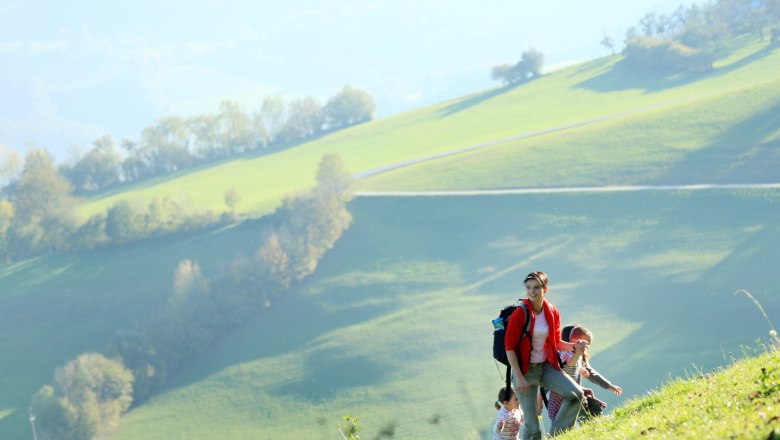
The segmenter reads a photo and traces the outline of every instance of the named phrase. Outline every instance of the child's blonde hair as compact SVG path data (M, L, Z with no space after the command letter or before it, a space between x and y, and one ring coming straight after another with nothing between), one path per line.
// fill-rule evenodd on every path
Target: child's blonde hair
M497 399L495 403L495 407L497 410L501 410L501 406L504 402L508 402L512 397L515 394L511 387L502 387L499 391Z
M574 338L584 338L588 340L589 344L592 344L593 340L593 335L588 329L580 325L576 325L571 331L570 335L569 340L574 340ZM583 361L586 362L589 360L589 354L586 350L583 354Z

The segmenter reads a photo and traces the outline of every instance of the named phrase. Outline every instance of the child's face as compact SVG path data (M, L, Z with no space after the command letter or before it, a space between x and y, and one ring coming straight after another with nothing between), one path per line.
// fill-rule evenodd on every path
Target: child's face
M509 410L511 411L515 410L519 408L519 402L518 398L516 394L513 394L510 399L509 401L504 402L505 407Z
M589 346L591 343L591 339L586 336L588 335L581 334L577 334L579 335L575 335L571 336L571 342L575 344L580 340L585 340Z

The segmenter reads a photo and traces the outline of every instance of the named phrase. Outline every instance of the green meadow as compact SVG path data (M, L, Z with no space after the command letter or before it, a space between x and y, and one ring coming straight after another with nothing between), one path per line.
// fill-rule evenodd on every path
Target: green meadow
M716 126L717 131L730 128L737 133L751 129L738 124L761 111L771 112L771 108L755 104L720 107L710 115L719 97L732 104L756 87L772 95L779 93L775 73L780 68L780 52L771 50L766 41L745 37L736 40L710 73L669 75L633 70L625 66L620 55L602 58L555 72L517 87L500 87L333 133L312 141L282 149L271 149L205 168L165 176L92 196L79 209L83 217L100 212L122 199L149 201L154 198L173 197L199 209L225 210L224 192L235 188L243 198L237 210L253 216L267 213L277 206L283 196L307 188L313 184L316 166L323 153L338 152L353 173L361 173L392 164L417 159L536 132L607 118L565 130L555 143L557 147L534 152L524 164L529 168L546 169L551 164L572 165L572 155L583 153L567 146L570 140L584 136L623 139L620 154L597 160L610 146L586 153L594 162L575 163L574 176L592 171L581 180L569 178L570 183L611 182L617 178L608 176L630 169L639 162L661 174L683 161L710 163L721 158L723 149L707 148L698 141L678 146L653 146L652 157L638 161L652 137L636 133L632 118L650 118L650 133L670 139L688 139L689 124ZM666 110L674 111L687 103L698 115L689 120L685 113L682 122L661 114ZM450 175L439 177L423 170L421 179L429 186L451 181ZM400 186L397 180L370 183L370 189L393 190ZM461 184L477 181L491 167L478 161L474 176ZM559 175L533 180L536 186L556 186ZM511 181L490 180L491 187L504 187L517 181L514 177ZM605 162L615 169L614 174L595 167ZM619 124L599 134L593 132L604 124ZM553 173L569 174L566 167ZM747 159L760 164L763 157ZM637 137L650 139L637 143ZM628 118L627 126L619 125Z
M780 311L776 289L780 278L774 268L780 236L775 220L780 213L780 195L771 190L711 191L473 197L359 198L351 206L356 221L334 250L326 256L316 274L247 325L236 330L185 369L164 391L126 415L113 439L269 438L339 438L335 426L348 411L360 417L366 439L391 430L397 438L483 438L495 414L492 403L503 379L491 356L491 318L520 295L519 283L529 270L541 269L551 274L552 288L548 298L560 308L565 321L587 324L594 332L593 365L626 391L622 399L596 391L614 408L625 398L644 394L671 377L700 369L707 371L727 363L768 334L768 326L749 299L732 294L739 288L751 290L771 316ZM163 287L179 258L203 259L211 247L245 249L250 227L216 233L213 241L197 238L203 252L189 255L176 245L163 255L150 250L149 266L159 266L145 282L89 300L106 313L105 321L127 319L125 307L145 284ZM92 340L64 346L59 357L39 354L40 371L32 381L25 362L3 366L16 398L3 403L11 412L0 424L24 436L26 399L57 365L79 352L98 347L109 335L108 328L91 320L82 326ZM65 256L41 261L16 271L59 272L37 289L40 302L63 295L56 288L65 277L95 263ZM32 344L37 325L13 325L11 338ZM106 273L119 273L133 251L123 251L107 261ZM84 282L77 290L98 290L98 281ZM20 343L11 359L26 353ZM213 269L220 255L205 259ZM154 307L152 298L136 308ZM27 378L22 385L13 376Z
M359 188L367 191L398 190L461 190L555 186L574 186L721 183L755 183L776 181L780 159L780 78L744 88L572 129L527 138L384 172L361 180Z
M164 389L125 415L112 439L215 439L340 438L335 426L347 412L359 417L364 438L485 438L496 414L492 405L504 376L491 357L492 320L501 308L523 295L520 283L529 270L543 270L551 274L550 300L560 308L565 323L582 322L594 332L593 366L625 390L622 398L596 390L612 409L676 376L719 368L767 339L769 325L750 299L733 293L744 287L760 301L771 319L780 316L780 273L776 269L780 235L780 191L776 190L711 190L442 197L359 197L349 205L355 221L313 274L246 324L233 330L169 381ZM0 439L30 439L27 409L32 395L51 380L55 369L82 352L103 351L113 335L148 316L169 299L175 269L182 259L197 261L209 277L239 256L255 252L260 243L260 215L271 212L283 197L312 186L318 161L327 152L339 153L353 174L495 141L495 145L385 172L358 180L357 189L372 191L578 186L585 185L777 182L780 111L780 54L753 37L735 40L710 72L687 75L663 75L632 71L616 55L577 65L513 88L497 88L330 134L311 141L114 189L91 197L78 208L82 217L102 211L117 201L174 197L200 209L225 210L223 194L232 187L243 197L237 209L250 219L232 227L89 251L52 254L0 267Z

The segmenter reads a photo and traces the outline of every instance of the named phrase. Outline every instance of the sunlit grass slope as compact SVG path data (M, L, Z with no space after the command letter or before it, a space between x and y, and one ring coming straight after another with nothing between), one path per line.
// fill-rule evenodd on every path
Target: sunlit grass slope
M780 420L778 408L780 401L780 352L767 353L757 347L758 356L737 361L726 369L715 374L702 375L693 370L690 377L673 380L646 396L634 399L619 410L616 417L601 418L579 430L575 430L560 439L565 440L604 438L609 439L629 439L634 438L759 439L776 438L780 433Z
M780 68L780 51L771 52L759 39L744 38L734 41L734 51L716 63L716 70L703 74L666 76L627 69L620 63L621 56L606 57L546 75L540 79L512 88L497 88L422 109L379 120L328 135L313 141L282 150L270 150L199 170L144 182L91 198L79 209L83 216L102 211L120 199L150 200L167 196L189 201L194 207L218 210L225 210L223 198L226 189L236 189L243 198L238 211L254 215L267 212L279 203L282 196L312 185L318 159L325 153L334 152L341 154L351 172L356 173L399 162L415 159L510 137L656 106L673 106L763 84ZM540 169L550 162L566 161L573 152L569 149L556 149L540 158L538 154L527 165ZM619 167L626 168L626 164L620 161L643 154L644 145L630 143L622 156L615 159ZM750 116L751 108L729 107L734 120L740 121ZM686 127L671 124L662 129L670 136L683 135ZM535 181L539 186L552 186L556 183L553 176ZM676 166L678 154L668 156L669 168ZM578 129L566 133L576 136ZM703 149L705 156L711 150Z
M751 290L771 316L780 316L780 273L775 269L780 238L780 195L775 191L715 191L529 196L359 199L352 205L356 223L325 258L317 274L250 324L236 331L190 365L166 390L125 417L115 439L269 439L286 438L339 439L335 426L347 412L357 415L364 427L363 438L376 438L380 430L394 432L395 438L485 438L495 415L492 403L503 379L491 357L491 320L502 306L519 297L522 277L532 269L548 271L553 284L548 298L559 306L565 322L582 322L594 330L593 365L625 390L625 398L641 395L672 377L697 368L707 372L742 352L740 345L756 346L756 339L767 337L768 326L749 299L732 295L739 287ZM614 408L622 399L597 391Z
M780 77L744 88L577 128L505 143L487 148L417 164L369 177L359 183L360 190L457 190L557 186L621 185L630 184L753 183L777 182L780 165Z

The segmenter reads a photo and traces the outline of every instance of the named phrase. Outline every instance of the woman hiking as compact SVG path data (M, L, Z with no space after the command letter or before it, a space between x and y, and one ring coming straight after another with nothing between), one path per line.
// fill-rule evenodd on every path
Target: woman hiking
M519 306L510 317L505 336L505 348L512 371L512 379L523 413L534 415L538 413L537 400L540 385L563 396L563 400L556 419L551 426L552 436L559 434L573 426L577 418L583 396L582 388L560 369L557 352L561 350L574 351L579 346L580 353L585 349L586 341L582 340L575 344L561 340L560 314L556 307L545 299L548 291L549 278L545 273L537 271L527 275L524 280L526 295L522 306L528 309L531 322L528 335L522 338L525 321L525 312ZM522 439L542 439L537 416L525 417L522 433Z

